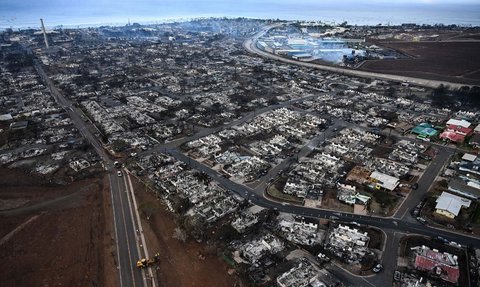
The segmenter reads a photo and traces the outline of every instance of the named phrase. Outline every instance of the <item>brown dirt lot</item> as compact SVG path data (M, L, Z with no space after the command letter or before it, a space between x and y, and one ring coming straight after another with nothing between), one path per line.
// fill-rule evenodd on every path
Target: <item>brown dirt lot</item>
M359 68L363 70L395 74L456 82L462 82L468 84L480 84L480 63L480 52L480 42L477 41L473 42L398 42L378 43L378 45L391 48L413 57L411 58L392 60L375 60L367 61Z
M240 281L235 274L230 275L227 273L231 267L220 257L217 254L216 248L205 243L198 243L190 237L184 243L172 237L176 226L174 214L168 211L165 206L158 201L153 193L145 192L145 188L139 181L132 179L136 195L138 202L138 206L148 202L155 204L156 210L149 220L142 218L142 224L146 238L148 248L150 253L159 252L161 257L159 266L156 271L157 279L160 286L192 287L195 286L201 287L206 286L240 286ZM201 255L205 256L205 259L200 259Z
M2 286L116 286L116 270L111 252L111 225L106 223L110 218L108 185L103 177L97 177L75 182L66 186L48 185L44 179L25 174L19 171L0 168L0 197L2 204L0 214L0 258L0 281ZM10 202L20 201L24 204L15 208L6 210L6 207L11 207Z

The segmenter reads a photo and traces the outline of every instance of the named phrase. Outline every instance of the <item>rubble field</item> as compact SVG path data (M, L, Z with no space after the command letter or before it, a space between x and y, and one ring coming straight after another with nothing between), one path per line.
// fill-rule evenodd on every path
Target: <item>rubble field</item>
M197 243L193 238L188 237L184 243L174 237L174 231L176 227L174 215L163 205L157 199L153 193L145 192L145 186L140 182L133 178L132 181L136 194L138 206L151 203L155 204L155 211L148 221L142 215L142 225L150 253L156 252L160 252L160 262L156 270L156 274L159 286L176 286L180 287L195 286L242 286L238 277L235 274L229 275L233 271L233 267L229 266L217 253L216 248L204 243Z
M0 169L0 222L0 271L1 285L6 287L11 286L116 286L116 270L113 253L112 229L109 222L112 213L110 209L108 186L104 178L98 177L77 181L69 185L61 186L48 185L43 178L36 177L17 170Z

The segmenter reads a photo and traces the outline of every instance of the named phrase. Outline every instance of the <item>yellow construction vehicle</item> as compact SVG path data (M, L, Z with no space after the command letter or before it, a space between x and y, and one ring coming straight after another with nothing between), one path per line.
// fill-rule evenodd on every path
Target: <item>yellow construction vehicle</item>
M143 269L141 268L146 268L151 266L159 262L160 256L161 255L157 252L154 256L153 258L148 258L150 259L143 258L137 261L137 267Z

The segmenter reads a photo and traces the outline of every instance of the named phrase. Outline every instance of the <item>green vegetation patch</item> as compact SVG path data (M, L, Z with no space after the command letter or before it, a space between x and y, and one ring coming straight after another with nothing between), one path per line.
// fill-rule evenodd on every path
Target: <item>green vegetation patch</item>
M474 211L472 215L472 223L476 224L480 224L480 206L477 206L477 207Z
M273 198L276 199L283 201L289 201L297 203L303 203L303 199L293 195L286 194L277 189L278 185L276 184L271 184L267 189L267 194ZM283 186L285 185L284 183Z

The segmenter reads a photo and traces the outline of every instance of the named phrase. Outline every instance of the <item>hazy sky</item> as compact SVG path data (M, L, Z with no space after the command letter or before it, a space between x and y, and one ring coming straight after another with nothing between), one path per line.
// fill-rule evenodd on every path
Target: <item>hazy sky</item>
M0 0L0 27L21 26L38 26L38 18L45 18L47 25L93 23L107 23L124 22L129 18L133 21L146 21L154 19L164 19L214 16L271 18L292 19L327 19L355 21L355 18L364 18L363 23L384 23L408 21L434 23L464 23L477 25L480 21L480 0L330 0Z
M76 0L30 0L26 1L18 0L0 0L0 17L14 12L22 13L35 10L43 10L54 9L51 11L58 11L73 12L76 8L80 11L93 11L107 8L113 11L129 10L132 12L141 11L142 9L151 10L152 7L158 8L163 7L170 9L176 9L181 13L184 9L188 12L197 8L204 9L210 7L219 10L223 8L248 7L250 9L260 9L266 5L271 5L280 6L288 4L300 5L298 7L312 6L329 8L340 7L348 5L363 6L390 6L394 5L407 6L428 6L432 5L437 6L456 4L460 5L471 4L475 4L480 5L480 0L373 0Z
M0 11L4 9L15 8L25 9L50 6L65 7L81 5L84 6L98 6L114 5L134 7L134 6L151 5L155 4L160 5L167 3L171 6L174 2L179 8L192 5L202 5L202 2L216 3L220 5L227 4L236 4L240 2L263 3L279 4L284 3L306 4L327 5L334 5L353 3L365 5L376 4L480 4L480 0L386 0L301 0L243 0L211 0L205 1L199 0L195 1L191 0L178 0L174 1L164 0L83 0L79 1L67 0L37 0L33 1L11 0L0 0Z

